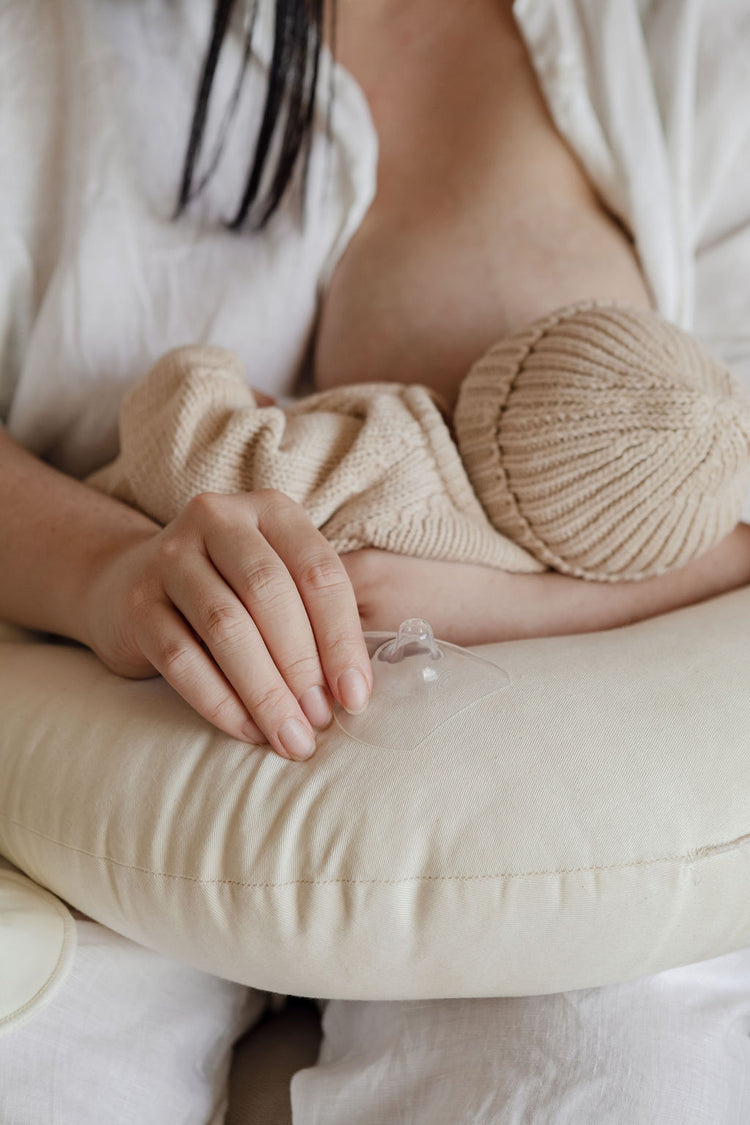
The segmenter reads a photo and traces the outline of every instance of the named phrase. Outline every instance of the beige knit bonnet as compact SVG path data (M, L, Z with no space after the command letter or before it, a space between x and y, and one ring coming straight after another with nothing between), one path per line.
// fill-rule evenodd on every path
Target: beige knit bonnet
M636 579L663 572L707 551L737 524L750 482L750 397L739 382L692 337L649 311L598 302L566 308L501 341L474 365L461 387L453 422L463 462L476 493L495 527L547 565L573 576L603 580Z

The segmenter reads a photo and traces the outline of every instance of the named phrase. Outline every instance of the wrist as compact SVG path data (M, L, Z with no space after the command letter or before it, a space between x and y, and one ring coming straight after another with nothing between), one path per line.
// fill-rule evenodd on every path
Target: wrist
M61 585L57 592L59 601L58 612L66 615L64 634L97 651L96 638L101 628L102 619L108 615L117 582L116 575L129 553L160 533L160 526L138 512L115 501L111 501L121 511L109 510L107 523L97 526L95 535L91 535L82 545L77 566L72 569L68 582Z
M10 437L0 426L0 528L0 618L27 628L66 636L88 644L90 632L87 607L99 573L108 561L140 539L158 533L158 525L140 513L39 460Z

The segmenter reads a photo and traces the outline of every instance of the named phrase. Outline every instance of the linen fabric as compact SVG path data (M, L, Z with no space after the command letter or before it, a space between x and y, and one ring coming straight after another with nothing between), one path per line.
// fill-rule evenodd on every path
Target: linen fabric
M750 946L750 754L750 694L746 691L748 588L706 603L607 633L481 646L476 651L507 671L511 684L468 703L442 684L439 721L423 696L404 708L397 747L391 735L399 717L391 706L362 742L335 723L319 736L316 754L307 763L289 763L270 750L234 742L199 717L162 681L127 681L107 671L92 653L59 644L0 644L0 851L33 879L124 936L208 972L273 992L344 999L392 999L541 994L617 982Z
M0 1120L11 1125L39 1125L55 1122L85 1125L166 1125L223 1125L227 1104L227 1082L233 1042L260 1018L267 1002L264 994L212 977L140 946L81 916L76 919L77 949L68 977L51 999L27 1021L0 1036Z
M212 0L5 0L0 7L0 166L13 172L0 180L0 418L18 441L77 478L115 457L120 398L162 353L189 341L213 342L237 351L252 373L253 384L273 395L290 395L303 367L316 319L320 291L374 196L377 141L363 93L323 49L308 171L307 222L295 190L262 233L238 235L228 231L223 223L234 215L244 184L251 140L257 134L273 40L274 0L259 0L253 50L230 133L214 176L180 221L173 218L197 81L211 29ZM210 162L243 55L241 20L229 30L217 71L206 126L206 162ZM329 117L331 83L336 91Z
M745 1125L750 1118L750 951L744 950L698 964L673 969L623 984L538 997L379 1002L329 1001L323 1020L323 1042L316 1066L299 1070L291 1084L294 1125L496 1125Z

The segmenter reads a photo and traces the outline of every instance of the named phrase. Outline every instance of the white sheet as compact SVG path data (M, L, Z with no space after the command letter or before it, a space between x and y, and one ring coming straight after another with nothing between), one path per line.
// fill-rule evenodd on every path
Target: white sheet
M291 1082L293 1125L487 1125L746 1125L750 1118L750 949L624 984L539 997L407 1002L329 1002L323 1021L324 1037L317 1065L297 1072Z

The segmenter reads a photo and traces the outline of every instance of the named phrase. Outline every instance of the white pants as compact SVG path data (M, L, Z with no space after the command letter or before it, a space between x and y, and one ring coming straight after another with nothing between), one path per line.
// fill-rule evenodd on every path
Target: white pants
M619 985L540 997L410 1002L329 1002L323 1018L324 1037L317 1065L295 1073L292 1084L293 1125L671 1125L750 1125L750 949Z
M750 949L621 985L534 998L387 1002L329 1001L323 1019L324 1037L317 1065L297 1071L291 1081L293 1125L750 1125ZM0 1124L9 1125L205 1125L223 1120L223 1093L232 1040L259 1018L268 997L192 970L133 944L92 922L79 922L79 946L71 977L48 1006L22 1026L0 1037Z
M78 945L71 972L53 999L25 1022L0 1035L0 1125L217 1125L224 1120L227 1078L233 1041L261 1016L267 996L198 971L137 945L93 921L77 919Z

